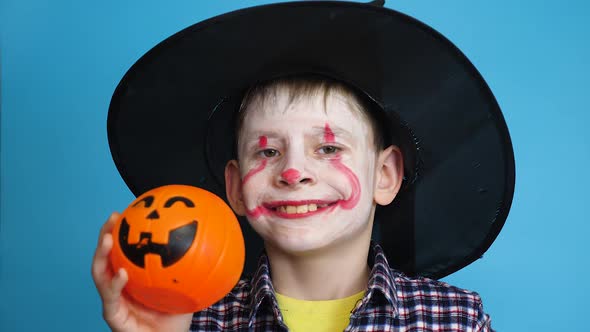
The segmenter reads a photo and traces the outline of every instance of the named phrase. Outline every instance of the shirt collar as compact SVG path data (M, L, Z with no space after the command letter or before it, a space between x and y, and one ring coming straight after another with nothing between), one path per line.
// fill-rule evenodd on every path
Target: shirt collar
M359 314L368 310L373 303L380 303L380 298L385 300L385 308L393 318L398 312L398 299L394 280L394 276L383 251L380 245L372 241L369 252L369 263L372 263L367 290L362 300L358 303L353 312ZM263 252L260 257L258 263L258 267L251 280L252 284L249 323L251 327L260 311L263 310L265 301L269 301L266 306L270 305L274 317L277 321L282 322L282 318L274 292L274 288L271 281L270 274L270 267L267 254Z
M274 317L277 321L282 321L282 318L274 292L274 288L271 281L270 274L270 267L268 257L264 251L260 256L258 262L258 267L251 280L252 282L251 299L250 306L251 310L249 318L249 327L255 322L256 318L260 311L263 311L265 301L269 301Z
M369 309L374 303L381 307L383 302L379 301L385 300L385 306L381 308L386 310L391 317L395 317L398 312L398 298L394 274L391 269L380 245L372 241L369 252L369 261L372 265L366 294L352 312L361 315Z

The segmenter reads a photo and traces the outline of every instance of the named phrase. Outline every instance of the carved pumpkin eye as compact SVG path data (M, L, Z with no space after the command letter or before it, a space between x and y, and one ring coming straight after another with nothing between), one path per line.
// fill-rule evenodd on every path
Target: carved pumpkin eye
M176 196L171 198L165 203L164 207L167 208L171 207L171 206L177 202L181 202L185 204L186 207L195 207L194 203L189 199L181 196Z
M133 205L133 207L136 207L142 204L143 202L143 207L148 208L151 206L154 200L154 196L150 196L152 195L145 197Z

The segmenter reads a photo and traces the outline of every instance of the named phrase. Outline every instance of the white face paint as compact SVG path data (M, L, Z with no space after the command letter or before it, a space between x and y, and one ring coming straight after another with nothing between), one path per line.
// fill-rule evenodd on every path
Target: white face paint
M276 99L249 108L244 119L238 145L239 164L242 182L242 196L251 225L266 241L289 252L301 252L320 249L333 243L359 236L371 227L370 218L374 206L373 195L375 187L376 153L372 141L372 129L359 111L352 109L345 97L337 93L331 93L325 101L322 93L306 98L300 98L289 104L287 92L279 91Z

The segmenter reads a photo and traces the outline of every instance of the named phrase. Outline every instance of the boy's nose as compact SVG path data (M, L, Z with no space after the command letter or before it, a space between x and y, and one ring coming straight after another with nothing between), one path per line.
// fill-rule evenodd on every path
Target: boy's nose
M306 176L296 169L292 168L291 168L284 170L280 175L278 180L281 185L294 185L300 183L311 183L312 181L311 177L307 176Z
M297 170L292 168L286 170L281 173L281 178L289 184L294 184L301 177L301 173Z

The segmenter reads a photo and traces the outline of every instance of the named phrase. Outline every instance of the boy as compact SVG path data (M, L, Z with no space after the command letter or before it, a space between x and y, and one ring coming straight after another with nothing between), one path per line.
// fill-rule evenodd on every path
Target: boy
M370 331L412 330L417 331L487 331L491 329L489 317L484 313L479 295L429 279L412 278L390 268L381 246L370 242L377 206L390 205L403 186L419 202L417 190L416 178L424 171L423 182L431 179L416 161L417 142L406 143L408 134L396 129L404 127L383 116L383 106L374 99L375 91L363 84L365 72L355 75L344 65L333 71L347 78L340 79L309 66L303 71L294 67L266 70L245 93L234 93L240 102L224 108L224 101L218 102L203 129L215 122L215 117L237 119L235 144L236 156L225 160L224 182L228 201L238 216L246 216L252 227L263 240L265 251L256 265L251 278L245 278L220 302L194 315L166 315L146 309L128 299L121 292L127 280L125 271L109 271L107 256L113 241L109 232L116 214L102 228L93 266L93 277L103 300L104 318L114 331L140 331L144 330L179 331L255 330L266 331L335 331L339 330ZM131 136L132 143L125 153L141 154L132 149L151 144L127 131L142 125L123 125L125 114L136 119L133 109L149 109L149 93L134 95L144 87L127 82L118 88L109 115L109 137L114 158L131 188L136 192L140 183L174 183L180 180L148 180L150 175L139 181L130 177L142 172L129 160L125 160L119 150ZM236 26L245 27L242 21L258 22L257 18L272 16L284 26L299 26L300 15L309 19L314 31L314 16L330 18L331 27L338 26L338 18L359 12L373 14L373 10L324 3L302 6L304 13L294 13L293 5L271 5L274 16L256 8L242 15L229 16L218 22L237 22ZM184 73L169 94L164 87L158 101L167 104L166 112L187 113L182 107L172 107L168 99L189 98L181 91L191 73ZM209 167L229 148L208 132L203 143ZM176 132L193 132L172 114L166 114L173 119L168 122L161 117L146 123L177 124L173 130L150 134L166 140ZM463 258L437 264L446 266L433 274L459 268L467 263ZM327 52L334 52L334 44L322 49L318 43L316 49L307 44L303 50L312 49L324 59ZM186 151L171 146L185 144L177 138L160 144L180 151L175 160ZM185 36L203 36L200 28L181 34L175 40L191 40ZM332 36L328 31L326 41L334 41L345 28L341 25ZM151 73L149 57L140 64L141 71ZM355 26L355 17L342 18L342 24ZM199 172L199 168L173 165L189 172ZM310 60L295 47L296 58ZM242 65L229 71L239 78ZM149 166L153 172L162 172L165 166ZM419 262L415 259L413 272L421 272ZM148 111L144 118L150 118L160 110ZM338 57L329 57L331 62L343 57L343 53L335 52ZM158 52L152 52L159 64L163 62ZM149 91L162 80L149 82ZM214 188L204 180L196 185ZM128 106L138 99L142 107ZM483 238L495 237L496 228ZM437 205L433 204L419 209L436 209ZM186 50L169 43L166 47ZM251 76L239 85L253 81ZM196 143L189 140L184 149ZM256 60L267 65L268 59ZM256 39L256 34L242 32ZM236 36L233 30L225 36ZM179 79L172 74L171 82ZM438 194L437 201L446 199ZM279 49L286 45L272 45Z

